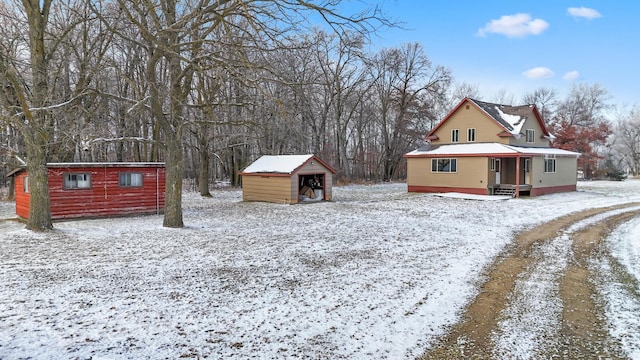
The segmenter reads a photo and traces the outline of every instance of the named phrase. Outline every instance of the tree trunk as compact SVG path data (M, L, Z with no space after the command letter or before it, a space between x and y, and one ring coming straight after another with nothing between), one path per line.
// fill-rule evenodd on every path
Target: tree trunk
M30 181L30 213L26 228L36 231L45 231L53 228L51 217L47 167L47 154L50 135L47 129L47 112L41 109L31 113L25 98L22 100L22 106L27 121L25 139L27 158L27 168ZM32 89L32 105L39 108L46 106L49 87L44 38L45 30L48 20L49 10L52 0L23 0L29 25L29 39L31 55L31 67L33 80Z
M11 176L9 180L9 185L8 192L6 200L9 201L15 201L15 176Z
M209 190L209 177L210 171L209 166L210 162L210 158L208 146L206 138L206 134L197 133L198 149L199 158L198 175L198 186L200 194L205 197L210 197L212 196ZM206 132L206 126L203 125L199 130L201 132Z
M165 159L166 173L165 208L163 226L173 228L182 228L184 225L182 211L182 188L184 168L182 141L182 128L180 125L175 132L165 131L166 141L166 161Z
M53 228L51 216L48 180L48 175L46 163L46 155L43 147L35 145L30 140L25 147L29 156L27 162L27 168L29 179L30 205L29 218L27 222L27 229L37 231L42 231L49 230Z

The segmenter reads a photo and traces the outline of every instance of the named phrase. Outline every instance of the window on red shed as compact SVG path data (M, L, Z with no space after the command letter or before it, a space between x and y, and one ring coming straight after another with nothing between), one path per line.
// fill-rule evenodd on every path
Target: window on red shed
M142 185L142 174L140 173L119 173L119 186L122 187L141 187Z
M91 189L91 173L65 173L64 176L64 189Z

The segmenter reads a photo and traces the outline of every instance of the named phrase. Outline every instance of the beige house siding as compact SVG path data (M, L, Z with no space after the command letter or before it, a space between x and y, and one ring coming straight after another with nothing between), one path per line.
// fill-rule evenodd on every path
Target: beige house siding
M496 184L496 171L490 168L491 157L454 157L457 161L457 173L440 173L431 171L431 158L417 158L407 158L407 182L410 191L439 192L452 192L459 191L479 194L490 193L488 187ZM556 173L544 173L544 156L523 157L520 160L520 175L518 180L520 185L528 184L532 186L532 194L543 194L557 192L561 189L575 189L576 181L577 163L575 157L556 157ZM516 165L518 158L499 158L501 165L501 184L516 184ZM531 161L528 181L527 181L524 164L527 158Z
M476 193L484 193L488 191L487 187L489 179L488 164L488 158L468 157L457 157L457 172L453 173L431 172L431 162L432 158L407 158L407 183L413 186L420 187L443 188L451 188L446 191L460 191L472 189L476 189Z
M496 122L492 120L481 110L467 100L467 103L462 105L457 112L453 113L447 122L443 123L434 134L439 138L430 142L435 145L451 144L451 134L453 129L459 129L459 144L467 143L467 130L472 128L475 129L476 138L474 142L497 142L507 144L509 143L509 139L505 137L498 137L497 134L501 133L504 129Z
M549 139L544 137L544 133L542 128L539 123L535 118L532 112L527 118L523 126L519 137L512 137L508 138L510 145L520 146L539 147L550 147L550 143ZM526 136L527 130L533 130L534 134L534 143L528 142Z
M295 194L295 196L291 190L291 177L287 176L275 176L253 175L243 175L242 181L243 193L243 201L263 201L277 203L288 204L297 203L297 189Z
M521 192L530 192L531 196L564 191L574 191L576 187L577 157L578 153L557 149L550 149L549 133L542 121L535 105L512 106L493 104L471 99L465 98L425 137L430 143L404 155L407 160L407 183L409 192L464 192L478 194L493 193L494 185L501 184L507 189L514 185L531 185L518 188L516 196ZM440 173L431 171L431 159L446 157L457 159L457 171L453 173ZM544 173L545 154L556 154L556 173ZM475 141L469 141L468 129L475 129ZM458 141L452 142L452 130L458 130ZM500 162L500 175L493 169L492 164ZM529 164L527 172L525 164Z
M556 157L556 173L544 173L544 157L533 158L533 180L532 185L537 188L546 187L559 187L569 185L575 185L577 181L577 162L575 158L567 157Z

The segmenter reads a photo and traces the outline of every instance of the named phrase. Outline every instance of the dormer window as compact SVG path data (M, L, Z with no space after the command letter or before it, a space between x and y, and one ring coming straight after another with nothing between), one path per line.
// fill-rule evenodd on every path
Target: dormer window
M526 142L529 143L534 143L535 141L535 130L533 129L526 129L525 136L526 134Z
M459 142L459 129L452 129L451 132L451 141L452 143L456 143Z
M467 141L470 142L475 142L476 140L476 129L474 128L471 128L467 129Z

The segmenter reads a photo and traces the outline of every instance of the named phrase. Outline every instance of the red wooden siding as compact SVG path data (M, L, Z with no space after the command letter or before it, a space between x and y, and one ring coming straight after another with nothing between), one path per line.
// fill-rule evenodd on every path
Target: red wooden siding
M137 167L130 164L121 166L111 163L100 167L100 164L80 166L76 164L68 164L68 167L57 164L48 168L48 177L52 220L89 217L99 217L119 215L162 213L164 208L165 180L165 170L163 165L151 165ZM78 174L91 174L91 187L87 189L64 189L64 175L69 173ZM142 186L136 187L120 187L119 182L119 173L138 173L142 175ZM20 200L17 194L22 193L22 182L16 181L16 214L28 219L28 194L22 198L26 198L26 212L17 212L24 207L24 199Z
M30 194L24 192L24 181L27 176L26 172L21 172L16 176L15 181L15 186L16 208L16 214L23 218L28 218L29 214Z

